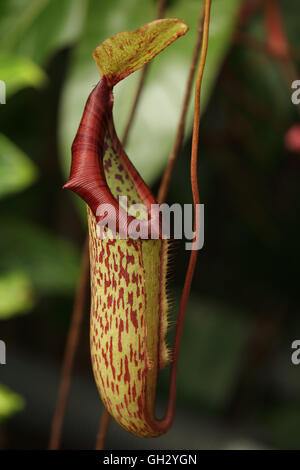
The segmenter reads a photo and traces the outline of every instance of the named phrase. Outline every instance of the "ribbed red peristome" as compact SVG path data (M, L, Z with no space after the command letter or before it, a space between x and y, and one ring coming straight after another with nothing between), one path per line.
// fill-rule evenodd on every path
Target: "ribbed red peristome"
M112 89L107 83L105 76L101 79L88 98L76 136L72 145L72 160L70 178L63 187L72 190L77 194L88 204L96 218L97 222L101 220L97 215L97 209L100 204L109 204L115 209L116 219L116 230L119 232L126 232L129 224L135 219L127 214L125 210L119 207L118 202L112 194L106 180L103 166L104 148L104 141L105 135L109 132L114 148L134 185L142 201L149 210L151 205L157 203L150 190L126 155L116 133L112 117L113 97Z

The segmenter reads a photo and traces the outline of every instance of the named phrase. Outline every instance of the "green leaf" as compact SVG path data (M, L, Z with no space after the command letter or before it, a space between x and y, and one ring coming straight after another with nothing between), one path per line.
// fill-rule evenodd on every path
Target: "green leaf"
M46 75L40 68L29 59L25 57L7 54L0 52L0 79L4 81L6 85L6 95L9 96L16 92L23 87L30 86L38 87L44 84L46 80Z
M0 189L0 198L12 193L14 193L22 190L29 186L36 179L37 173L36 168L30 159L24 153L2 134L0 134L0 178L1 182Z
M33 284L34 288L43 294L52 292L61 293L73 291L75 285L79 274L79 256L72 244L56 236L50 234L40 229L21 220L6 220L1 229L1 246L0 269L9 271L18 270L26 274Z
M78 36L80 32L85 8L85 2L76 0L11 0L8 2L0 2L0 49L29 57L35 62L39 64L44 64L52 53L59 48L65 47L73 42Z
M13 414L20 411L24 408L25 403L23 398L19 395L13 392L8 388L0 383L0 421L1 421L9 417Z
M32 308L34 299L33 294L33 287L31 282L25 274L21 272L12 272L0 276L0 320L7 319L15 315L28 312Z
M198 20L203 2L196 0L177 0L167 11L166 16L181 18L191 28L184 39L177 41L166 51L155 58L151 65L128 143L127 151L130 158L148 184L153 183L165 166L175 135L178 122L197 31ZM104 3L94 0L90 0L81 40L74 52L71 68L71 73L65 88L62 101L60 120L60 136L62 163L66 176L70 172L70 148L78 127L87 97L99 79L97 70L92 59L92 52L97 44L120 31L133 30L155 17L155 3L151 0L130 0L116 0ZM215 0L212 4L210 37L202 100L202 112L207 102L218 73L231 41L235 26L236 14L240 6L240 0ZM122 136L135 93L140 73L135 73L115 87L115 101L114 110L115 122L118 134ZM188 115L186 132L190 134L192 128L193 108L191 103Z

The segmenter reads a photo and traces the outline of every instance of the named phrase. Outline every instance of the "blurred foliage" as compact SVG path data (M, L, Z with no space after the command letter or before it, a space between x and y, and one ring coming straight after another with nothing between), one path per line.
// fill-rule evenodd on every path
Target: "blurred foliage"
M291 125L300 121L297 109L291 104L290 91L283 64L253 45L244 45L237 34L237 17L243 0L214 0L208 58L203 91L199 175L201 199L205 204L205 245L200 254L184 331L179 373L178 404L201 415L214 416L230 425L249 429L249 439L272 447L300 449L300 440L297 429L300 425L299 401L300 375L290 361L290 344L300 334L298 270L299 262L298 237L300 201L299 174L299 155L286 152L283 138ZM101 41L122 30L132 30L156 17L155 0L30 0L5 0L0 3L0 78L7 84L7 103L0 106L0 207L1 211L0 248L0 338L38 356L56 358L59 367L79 266L79 251L85 228L71 197L60 190L70 166L70 148L88 95L99 79L91 53ZM174 138L194 43L201 2L197 0L174 0L168 2L167 16L176 16L186 21L191 30L151 64L127 147L128 153L145 179L156 190ZM189 203L191 199L189 179L189 162L192 110L191 102L187 122L185 143L176 167L169 195L169 202ZM114 113L117 130L122 135L139 78L138 72L116 86ZM292 47L295 66L299 66L299 24L300 5L298 0L281 0L281 6L287 35ZM24 407L23 398L1 385L0 390L0 421ZM258 9L240 28L243 34L264 44L266 34L262 11ZM175 290L177 300L183 283L186 265L186 255L183 244L178 250L174 270L176 275ZM81 373L86 374L88 358L79 350ZM167 371L162 377L160 392L167 394ZM22 432L16 430L13 439L23 445Z
M42 294L54 292L67 292L73 289L79 272L79 258L76 251L71 244L65 241L21 220L16 219L10 221L1 231L3 253L0 260L0 269L15 269L22 270L31 280L36 289Z
M15 55L6 54L2 52L0 54L0 61L1 79L6 83L6 95L8 97L22 88L28 86L40 86L44 84L46 79L46 76L43 70L26 57Z
M16 271L0 276L0 320L6 319L16 314L28 312L33 307L33 287L31 282L25 274L21 272Z
M81 16L82 2L46 0L0 2L0 79L5 82L7 98L27 86L45 86L46 74L37 63L42 64L59 48L71 43L76 38ZM14 221L2 220L1 224L0 283L0 320L6 319L16 314L28 312L32 309L35 296L48 293L72 291L78 275L78 259L76 251L71 245L19 219ZM1 184L0 197L19 192L34 182L37 176L36 166L21 150L0 133L0 172ZM23 408L23 399L1 385L0 394L0 420Z
M244 359L246 346L251 331L247 314L225 304L206 300L193 293L190 298L188 311L185 322L181 348L180 363L178 374L178 399L188 404L191 409L200 407L204 402L207 411L214 412L224 412L229 405L233 393L237 384L238 372L242 365ZM160 385L167 395L168 389L168 377L164 375ZM180 291L176 295L177 312L179 307ZM169 344L173 344L174 331L170 336ZM197 334L195 341L195 330Z
M20 396L13 392L8 388L0 384L0 422L16 412L21 411L24 406L24 400Z
M0 11L0 50L7 52L13 52L18 55L27 57L39 64L43 64L58 49L72 43L78 36L85 7L85 1L77 0L10 0L1 2Z
M249 334L249 327L247 319L241 312L222 304L204 302L200 297L192 296L190 300L187 320L185 326L185 332L182 344L182 353L181 360L186 366L179 369L178 392L180 398L190 403L190 406L197 405L204 401L210 410L218 411L225 410L229 405L236 386L237 372L241 367ZM195 329L198 333L196 342L194 341ZM189 358L199 358L195 361L190 361Z
M35 166L29 158L19 149L3 135L0 134L0 175L1 181L0 198L5 196L5 195L19 191L25 188L35 180L37 172Z

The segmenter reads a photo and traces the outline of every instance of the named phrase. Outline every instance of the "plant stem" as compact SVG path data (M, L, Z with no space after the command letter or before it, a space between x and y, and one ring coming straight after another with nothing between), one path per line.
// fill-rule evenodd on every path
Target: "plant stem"
M80 274L76 290L75 298L71 323L68 334L64 357L58 394L55 411L52 423L49 446L49 450L59 450L67 401L69 393L75 356L79 340L86 299L88 279L89 277L89 254L88 235L85 240L82 255Z
M130 111L129 117L127 121L124 133L122 139L122 145L125 146L127 142L129 131L133 123L136 112L141 95L144 85L149 66L150 64L148 63L142 68L140 78L137 89L132 107Z
M134 119L140 99L148 71L150 64L149 62L142 68L138 85L134 99L125 128L122 138L122 144L124 148L128 139L128 135L134 120ZM157 19L163 18L165 11L167 0L159 0L157 10Z
M105 447L106 437L111 417L107 410L104 407L101 418L99 430L97 436L95 450L103 450Z
M184 133L186 116L190 99L194 77L202 41L203 29L203 19L204 9L201 13L199 21L197 35L192 60L188 77L184 99L181 113L176 136L173 147L169 156L168 163L162 178L157 198L159 205L165 201L169 187L172 175L182 142Z
M157 18L159 19L164 17L165 10L167 5L167 0L158 0L157 13Z
M196 208L200 201L197 177L198 143L199 139L200 109L200 98L202 82L208 47L209 30L210 18L211 0L204 0L204 24L202 46L200 59L197 76L195 91L195 99L194 118L192 144L191 159L191 180L194 209L194 232L197 233L198 227L196 218L197 212ZM168 429L171 425L174 418L174 414L176 399L176 391L177 373L180 345L185 314L193 276L197 260L198 250L191 250L190 258L181 299L178 317L174 346L174 356L172 364L170 380L170 392L168 406L166 414L160 425L161 429Z

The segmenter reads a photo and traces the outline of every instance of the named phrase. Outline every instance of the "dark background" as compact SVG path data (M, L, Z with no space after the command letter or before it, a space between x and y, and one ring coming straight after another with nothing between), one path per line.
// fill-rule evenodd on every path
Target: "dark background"
M300 57L299 25L300 5L298 0L279 1L281 17L292 54L289 58L279 56L264 19L264 1L214 0L213 4L211 34L204 88L199 157L199 181L201 201L205 204L205 247L200 251L184 329L179 375L177 412L174 426L168 434L156 440L138 439L125 432L114 422L109 428L107 449L186 448L291 448L300 449L300 369L291 362L291 343L300 337L299 302L299 250L300 162L299 148L291 148L286 133L299 122L299 108L291 102L291 85ZM82 0L3 0L0 6L0 78L7 83L7 102L0 106L0 338L7 344L7 364L0 367L0 449L41 449L47 447L80 262L80 256L86 231L84 212L78 201L60 188L67 177L70 160L70 146L88 94L99 78L91 54L99 42L121 30L134 29L155 17L156 4L151 0L86 1ZM202 2L194 0L168 1L166 16L179 16L189 24L190 32L153 61L126 150L156 194L176 130ZM102 408L92 376L88 345L89 306L87 302L63 435L63 448L93 449ZM167 202L191 203L189 172L192 114L191 107L186 128L186 136L174 173ZM130 109L138 77L127 78L116 93L115 113L116 125L121 135ZM179 245L174 264L173 296L178 300L183 285L187 259L184 247ZM167 374L163 373L159 384L158 407L162 412L167 400ZM257 7L246 16L244 5Z

